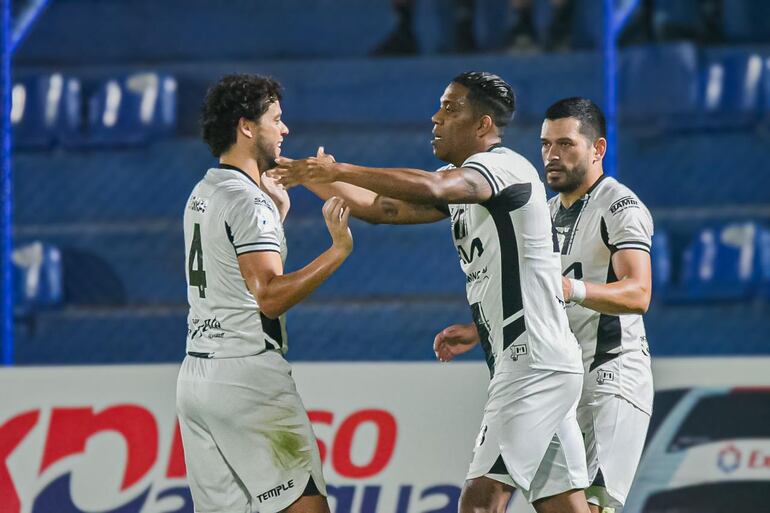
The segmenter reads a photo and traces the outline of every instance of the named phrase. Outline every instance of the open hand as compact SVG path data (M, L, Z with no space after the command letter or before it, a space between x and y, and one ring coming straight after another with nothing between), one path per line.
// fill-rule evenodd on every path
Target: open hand
M290 208L290 198L285 188L281 185L271 176L269 171L260 177L260 187L265 193L269 195L278 208L281 220L284 221Z
M350 213L350 209L341 198L336 197L332 197L326 201L322 209L327 228L332 238L333 247L337 248L348 254L352 251L353 245L352 235L348 225Z
M283 187L288 188L301 184L317 184L334 182L336 179L335 160L333 156L325 154L323 147L319 147L318 151L316 156L298 160L294 160L284 157L280 157L276 159L277 168L270 173Z
M456 324L448 327L441 331L435 336L433 346L434 352L438 360L442 362L446 362L450 361L456 356L470 350L478 343L479 339L477 330L475 324Z

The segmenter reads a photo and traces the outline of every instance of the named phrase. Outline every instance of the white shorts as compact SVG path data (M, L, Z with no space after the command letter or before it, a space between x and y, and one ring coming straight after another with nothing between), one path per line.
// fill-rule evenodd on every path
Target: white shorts
M490 383L488 399L467 480L484 476L518 488L529 502L559 494L569 490L586 488L588 483L584 445L575 414L583 379L581 374L527 369L525 373L497 373Z
M240 358L206 359L187 356L181 366L177 386L177 406L189 483L196 513L274 513L285 509L302 495L311 476L320 494L327 495L318 446L307 414L294 384L289 363L278 353L268 352L259 355Z
M585 492L590 503L605 507L623 507L641 457L650 420L650 416L619 395L596 394L582 400L577 409L578 422L584 435L589 479L592 484Z

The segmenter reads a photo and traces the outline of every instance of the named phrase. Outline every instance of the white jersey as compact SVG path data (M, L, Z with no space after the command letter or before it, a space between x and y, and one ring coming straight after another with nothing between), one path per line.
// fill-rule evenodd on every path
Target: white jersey
M461 167L479 171L493 189L493 197L481 204L449 204L453 237L466 278L467 296L491 373L507 371L504 367L526 354L529 367L537 369L582 373L579 347L569 328L564 306L558 249L552 230L544 187L534 167L522 156L510 149L499 146L469 157Z
M238 357L258 354L268 350L277 350L284 354L287 349L284 316L277 320L267 318L260 311L256 300L245 284L238 262L238 255L259 251L278 251L285 262L286 242L278 209L270 197L243 171L232 166L220 164L218 168L209 169L204 177L194 188L187 202L184 213L184 230L189 311L188 318L187 352L210 358Z
M548 202L561 249L562 273L567 276L593 283L603 284L618 281L611 263L612 254L625 248L650 252L653 229L652 218L647 208L632 191L612 178L602 175L580 200L567 209L562 206L558 194ZM582 348L585 371L584 397L596 392L619 395L647 413L651 414L653 393L649 351L642 315L637 314L611 315L603 314L576 304L568 304L567 311L570 325Z

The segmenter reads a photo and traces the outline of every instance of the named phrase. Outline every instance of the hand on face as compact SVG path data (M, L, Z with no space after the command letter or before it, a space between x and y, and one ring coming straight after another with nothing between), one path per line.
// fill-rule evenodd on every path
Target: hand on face
M295 160L283 157L276 159L277 168L270 173L280 184L288 188L301 184L312 184L329 183L335 181L335 176L334 163L336 162L333 156L325 154L323 147L319 147L316 157L309 157L305 159Z

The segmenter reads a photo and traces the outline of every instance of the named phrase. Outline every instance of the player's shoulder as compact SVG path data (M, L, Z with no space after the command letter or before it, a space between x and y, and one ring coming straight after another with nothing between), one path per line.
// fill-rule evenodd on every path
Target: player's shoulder
M645 205L631 189L614 178L604 175L594 189L590 194L591 197L601 208L609 210L609 214L614 214L622 210L629 209L634 209L647 210Z
M224 208L230 210L239 210L250 207L260 208L264 208L273 213L277 213L277 209L272 200L266 193L253 182L242 177L228 173L218 173L224 170L212 169L209 174L211 175L215 195Z
M535 169L531 162L525 157L517 152L507 147L501 146L496 146L486 151L475 153L467 158L462 167L469 165L478 164L490 166L497 168L514 170L523 169L535 171Z

